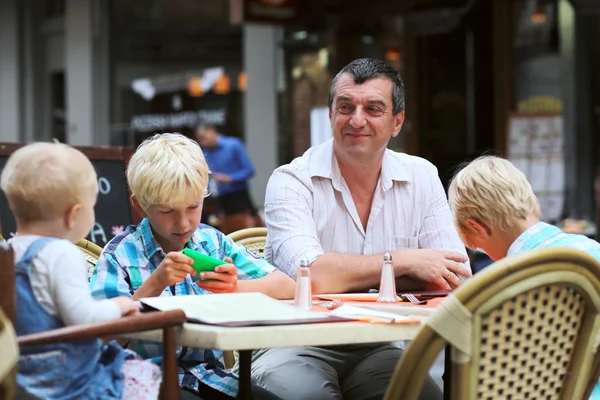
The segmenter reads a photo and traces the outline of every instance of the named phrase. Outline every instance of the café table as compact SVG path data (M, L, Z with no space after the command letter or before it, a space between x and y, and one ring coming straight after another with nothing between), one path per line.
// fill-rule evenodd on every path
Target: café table
M182 327L177 329L176 336L177 343L184 346L209 349L218 349L224 351L236 349L239 353L239 386L238 399L251 399L250 387L251 383L250 369L253 350L268 348L361 344L372 343L412 340L420 330L422 322L427 319L427 315L432 313L434 308L404 306L400 305L382 305L368 304L374 308L417 318L421 323L407 324L392 324L357 322L353 321L345 322L299 324L291 325L239 327L226 327L193 323L185 323ZM162 338L162 330L152 331L127 334L127 338L160 342Z

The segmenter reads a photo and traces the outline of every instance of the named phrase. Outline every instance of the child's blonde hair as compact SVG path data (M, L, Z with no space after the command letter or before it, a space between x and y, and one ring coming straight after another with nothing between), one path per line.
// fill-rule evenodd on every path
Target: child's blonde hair
M180 134L174 133L155 134L146 140L137 148L130 161L127 170L127 179L132 193L141 207L147 212L148 206L160 204L174 206L179 206L191 201L196 201L207 195L207 191L210 171L201 148L196 142Z
M462 237L465 233L473 233L465 221L469 218L487 224L504 231L516 221L533 215L539 217L540 210L538 201L525 175L508 160L493 156L483 156L473 161L457 173L450 184L448 195L455 223Z
M82 202L84 197L94 188L97 192L97 175L89 159L80 151L66 144L39 142L21 147L10 156L2 172L0 179L0 185L8 200L11 209L18 220L27 221L41 221L52 220L62 216L71 207Z

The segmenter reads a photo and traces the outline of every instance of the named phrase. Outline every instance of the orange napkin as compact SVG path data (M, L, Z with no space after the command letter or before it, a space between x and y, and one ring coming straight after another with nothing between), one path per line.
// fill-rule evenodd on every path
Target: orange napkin
M332 300L337 299L345 301L370 302L376 302L378 297L378 293L344 293L340 294L323 294L313 295L313 297L324 300ZM401 302L401 298L397 297L398 302Z
M375 303L377 301L378 295L377 293L343 293L339 294L321 294L313 295L313 297L322 300L332 300L337 299L342 300L345 302L371 302ZM435 307L439 306L446 297L436 297L428 299L426 304L420 305L416 305L409 302L403 301L398 296L398 303L402 303L403 307L405 305L421 307Z

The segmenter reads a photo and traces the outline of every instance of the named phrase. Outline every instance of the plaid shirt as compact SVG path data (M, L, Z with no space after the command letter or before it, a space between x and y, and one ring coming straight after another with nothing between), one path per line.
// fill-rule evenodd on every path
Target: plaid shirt
M582 235L574 234L567 234L557 227L543 222L538 222L520 235L514 243L510 247L507 254L508 256L523 252L537 248L554 247L565 247L577 249L585 252L600 261L600 244L596 241Z
M113 238L104 248L91 279L92 294L96 299L110 298L121 296L132 296L157 268L166 255L152 234L148 220L144 219L138 226L132 225L124 232ZM238 386L238 376L225 370L221 361L223 353L221 351L179 347L177 353L181 369L179 376L180 385L197 389L199 380L205 384L232 397L236 397ZM243 246L234 243L227 237L215 229L206 225L200 225L186 246L207 255L221 259L231 257L238 270L238 279L255 279L263 277L275 270L268 262L249 253ZM165 288L159 296L199 295L211 293L198 287L194 279L188 274L184 281L173 286ZM162 345L150 342L132 340L128 345L144 358L149 358L159 362L162 354Z

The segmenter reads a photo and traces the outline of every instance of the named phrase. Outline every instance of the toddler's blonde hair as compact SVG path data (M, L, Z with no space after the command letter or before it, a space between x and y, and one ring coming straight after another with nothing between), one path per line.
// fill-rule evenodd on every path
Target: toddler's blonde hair
M80 151L66 144L39 142L21 147L10 156L2 172L0 179L0 185L8 200L11 209L18 220L27 221L42 221L51 220L61 217L71 207L82 202L84 197L93 187L97 191L97 176L93 166L88 158Z

